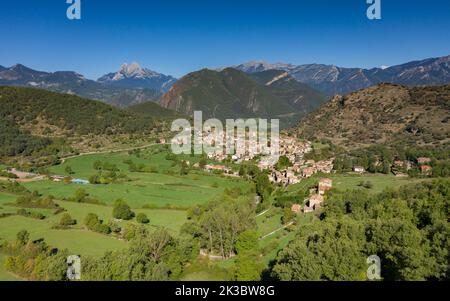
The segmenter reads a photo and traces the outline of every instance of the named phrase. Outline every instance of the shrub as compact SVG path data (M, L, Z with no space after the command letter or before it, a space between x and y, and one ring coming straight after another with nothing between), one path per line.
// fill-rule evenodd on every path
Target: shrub
M135 217L135 213L130 209L129 205L123 200L119 199L115 202L113 210L113 216L115 219L126 220L130 220Z
M147 216L147 215L143 213L139 213L136 218L137 222L143 224L148 224L150 221Z
M45 219L45 217L42 213L36 212L27 211L24 209L21 209L17 210L17 215L19 215L30 218L41 220Z
M89 213L86 217L84 221L85 224L89 230L100 233L109 235L112 231L110 227L110 226L103 224L103 221L99 219L97 215L92 213Z
M60 224L62 226L70 226L78 224L76 223L78 222L69 215L71 214L65 213L61 218L59 225Z

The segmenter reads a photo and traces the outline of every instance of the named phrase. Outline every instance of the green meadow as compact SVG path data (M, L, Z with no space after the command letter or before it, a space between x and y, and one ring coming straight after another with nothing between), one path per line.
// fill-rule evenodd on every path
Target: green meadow
M388 188L397 188L405 185L417 183L424 181L424 179L414 179L407 177L397 177L393 175L375 174L354 175L352 174L335 174L328 177L333 180L333 187L342 190L346 190L363 189L368 190L371 192L378 193ZM372 183L373 187L369 189L360 187L360 182L368 182Z
M132 208L141 208L146 205L153 207L167 207L172 206L186 208L196 204L202 204L221 194L225 188L238 187L249 190L250 184L244 181L217 175L208 174L202 171L192 171L189 175L181 176L179 172L179 166L172 166L173 162L165 159L166 152L138 157L134 155L122 154L112 154L83 156L67 160L61 165L50 168L51 174L67 175L66 169L69 165L74 173L73 177L87 180L98 171L93 168L94 162L101 161L116 165L121 171L126 173L131 181L105 185L85 185L67 184L60 182L44 181L25 183L24 185L31 191L38 191L44 195L53 195L58 198L66 198L72 196L78 189L83 188L89 193L91 197L96 198L107 204L112 204L116 199L121 198L127 201ZM129 172L128 165L122 162L130 158L134 163L149 166L155 169L155 173ZM191 165L196 161L193 157Z
M302 180L299 184L292 185L287 188L287 192L291 193L308 188L308 187L316 185L321 178L329 178L333 180L333 188L341 190L351 190L360 189L375 193L379 193L388 188L398 188L398 187L410 184L419 183L427 179L413 179L409 177L397 177L393 175L377 174L329 174L327 175L316 175L310 178ZM370 189L359 186L363 182L369 182L373 185Z
M66 202L59 201L58 204L66 210L79 223L70 230L56 230L51 227L59 222L62 214L54 215L52 210L40 209L26 209L29 211L38 211L42 213L47 217L43 220L38 220L20 216L13 216L0 218L0 238L10 241L14 240L18 232L22 230L27 230L30 234L32 239L36 240L43 238L46 242L55 247L62 249L67 249L75 254L86 255L99 256L103 255L106 251L117 250L126 247L126 243L113 237L100 234L85 230L82 224L84 219L88 213L94 213L107 223L112 219L112 207L96 205ZM178 210L152 209L137 209L136 213L145 213L150 220L149 229L155 229L161 227L165 228L174 235L178 235L180 228L186 221L186 212ZM0 213L14 213L18 208L6 205L7 204L15 201L16 197L8 194L0 193L0 205L1 209ZM120 222L121 226L124 226L126 222Z
M226 188L239 187L245 190L251 189L252 185L248 182L219 175L210 174L197 170L193 170L187 175L180 176L180 165L166 159L168 151L159 151L152 148L134 154L122 153L115 153L80 156L65 160L63 164L51 167L49 172L53 175L67 176L68 166L72 170L72 177L87 180L98 172L94 168L94 162L101 161L116 165L120 172L126 173L130 181L104 185L86 185L68 184L48 180L22 183L29 191L37 191L44 196L49 195L55 196L58 204L70 214L72 218L77 220L77 224L70 229L64 230L51 229L61 218L62 214L54 215L53 210L43 209L25 209L29 211L38 211L46 216L44 221L16 215L0 218L0 238L9 241L14 241L18 232L26 229L33 240L44 239L49 245L62 249L66 249L73 254L98 257L104 255L108 251L120 250L127 247L127 243L111 235L105 235L86 230L83 225L83 221L88 213L95 213L106 223L112 220L112 206L115 200L120 198L125 200L133 209L136 214L145 213L151 222L146 226L151 230L162 227L168 230L172 235L177 236L181 227L187 220L187 215L184 209L196 204L206 203L223 193ZM14 214L19 209L13 205L18 196L0 192L0 214L10 213ZM74 195L78 189L83 189L93 197L105 204L100 205L70 202L64 200ZM136 172L129 172L129 166L123 161L131 159L136 165L142 164L152 168L152 173ZM7 273L4 269L5 256L0 254L0 280L15 280L14 276ZM198 157L185 156L180 158L189 161L191 165L199 161ZM119 222L119 226L125 226L126 222ZM179 208L184 210L177 210L173 208Z

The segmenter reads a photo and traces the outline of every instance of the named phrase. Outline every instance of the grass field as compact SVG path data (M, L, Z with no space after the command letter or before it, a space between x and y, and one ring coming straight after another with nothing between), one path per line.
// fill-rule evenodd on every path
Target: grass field
M26 209L29 211L39 211L48 217L43 220L39 220L18 216L13 216L4 218L0 218L0 237L9 241L14 240L18 232L22 230L27 230L31 235L31 239L37 239L44 238L47 243L55 247L62 249L67 249L75 254L85 255L100 256L110 250L117 250L126 247L126 243L111 236L107 236L84 230L82 226L83 221L88 213L95 213L106 222L112 219L112 207L87 204L65 202L59 201L59 205L67 210L72 217L77 220L78 225L69 230L55 230L50 228L60 220L61 215L53 215L52 210L40 209ZM156 227L163 227L169 230L172 235L177 235L181 226L186 222L186 212L177 210L151 209L137 209L136 213L144 213L149 217L150 221L149 229L153 229ZM1 212L16 212L17 208L5 204L14 202L16 197L8 194L0 193L0 202ZM122 226L126 222L121 222Z
M397 177L393 175L375 174L354 175L348 174L336 174L328 176L333 180L333 186L341 190L366 189L359 186L358 187L359 183L367 181L371 182L373 186L369 191L376 193L381 192L387 188L397 188L405 185L423 182L425 179L414 179L406 177Z
M166 152L139 158L133 155L123 154L110 154L85 156L69 159L64 164L50 168L52 174L66 175L65 170L68 165L74 172L73 177L87 179L96 173L93 167L94 161L101 161L114 164L122 171L126 173L132 181L121 183L105 185L83 185L67 184L48 181L31 182L24 184L31 191L36 190L45 195L53 195L58 198L71 197L78 189L83 188L93 197L98 199L107 204L112 204L116 199L121 198L125 200L134 208L141 208L145 205L150 205L154 207L165 207L170 206L187 207L197 204L204 203L221 194L225 188L238 187L249 190L250 184L244 181L200 172L190 174L186 176L179 176L179 166L171 167L172 161L165 160ZM137 173L128 171L128 166L122 162L127 159L131 159L137 164L144 164L155 168L158 173Z
M250 189L252 184L244 181L205 173L201 171L192 171L186 176L181 176L179 172L180 167L171 161L166 159L167 152L160 152L149 149L142 152L138 155L130 155L126 153L115 153L81 156L66 160L63 164L49 168L52 175L67 175L66 170L68 165L72 169L74 178L87 179L98 172L92 167L97 160L114 164L132 180L127 182L105 185L83 185L67 184L49 181L42 181L23 183L29 191L37 191L43 195L53 195L58 199L57 203L67 211L79 223L68 230L56 230L51 228L60 221L61 215L54 215L52 210L40 209L27 209L27 211L39 211L47 217L43 220L39 220L15 215L10 217L0 218L0 238L10 241L15 240L18 232L22 230L27 230L33 240L44 239L49 245L62 249L68 249L71 253L79 255L102 256L107 251L119 250L127 247L127 243L116 238L112 235L108 236L85 230L82 223L88 213L95 213L107 224L112 218L112 205L116 199L122 198L131 206L136 213L145 213L150 220L149 231L158 227L166 228L173 236L178 235L180 228L187 221L186 210L163 209L170 206L186 208L195 204L205 203L220 195L225 188L240 187L245 190ZM69 202L62 200L73 196L79 188L85 189L92 197L101 200L106 205L99 205ZM19 196L6 193L0 193L0 213L15 213L18 208L12 205ZM149 173L130 172L128 165L123 162L130 158L134 163L152 167L157 172ZM13 280L13 276L0 269L0 280ZM193 165L199 158L186 157ZM146 205L150 205L152 209L142 209ZM127 222L119 222L122 227ZM190 275L195 278L202 275Z
M378 193L381 192L387 188L397 188L405 185L423 182L427 179L417 179L406 177L397 177L393 175L375 174L365 174L361 175L355 174L328 174L330 175L316 176L303 180L299 183L288 187L286 192L291 193L304 189L313 185L317 184L320 178L329 178L333 180L333 188L343 190L364 189L374 193ZM362 182L368 182L372 183L373 187L369 189L364 188L358 185Z

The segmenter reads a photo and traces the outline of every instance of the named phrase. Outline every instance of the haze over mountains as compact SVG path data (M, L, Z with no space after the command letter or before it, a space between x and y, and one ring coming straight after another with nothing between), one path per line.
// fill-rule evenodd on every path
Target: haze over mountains
M282 64L271 64L259 61L242 64L234 67L239 70L249 73L259 72L269 70L281 70L286 71L299 82L305 83L318 90L330 96L337 94L343 95L384 82L399 84L410 86L429 85L438 85L450 83L450 55L438 58L431 58L390 67L368 69L356 68L344 68L333 65L313 64L302 65Z

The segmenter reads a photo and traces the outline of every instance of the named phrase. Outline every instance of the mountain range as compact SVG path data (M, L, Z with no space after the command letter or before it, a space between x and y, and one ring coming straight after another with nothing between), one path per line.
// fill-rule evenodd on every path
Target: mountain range
M75 72L69 71L47 72L37 71L20 64L15 65L9 68L0 66L0 85L9 86L20 86L40 88L52 91L70 94L75 94L79 96L96 100L100 100L121 107L123 107L148 101L156 101L167 91L176 80L175 78L142 68L138 64L134 63L129 65L124 64L118 72L109 74L102 77L97 81L87 79L82 75Z
M315 64L297 65L278 63L280 64L271 64L261 61L256 61L234 66L234 68L250 74L263 71L272 70L282 70L287 72L299 82L305 83L318 90L330 96L337 94L343 95L381 83L391 83L409 86L434 85L440 85L450 83L450 56L443 56L445 57L433 58L411 62L405 64L389 67L367 69L359 68L344 68L333 65Z
M173 108L184 114L188 114L194 109L202 108L211 117L244 115L253 116L299 116L312 110L324 100L322 95L331 96L338 94L344 95L382 83L392 83L408 86L441 85L450 83L450 55L438 58L431 58L395 66L369 69L357 68L344 68L333 65L315 64L300 65L286 64L271 64L264 62L252 62L214 71L203 70L191 73L183 77L181 83L177 84L177 79L142 67L136 63L122 65L118 71L109 73L96 80L91 80L78 73L71 71L43 72L34 70L20 64L9 67L0 66L0 86L22 86L39 88L69 94L73 94L86 98L103 101L119 107L126 107L150 101L159 102L167 108ZM245 74L232 73L231 69L238 70ZM268 81L281 77L269 85Z

